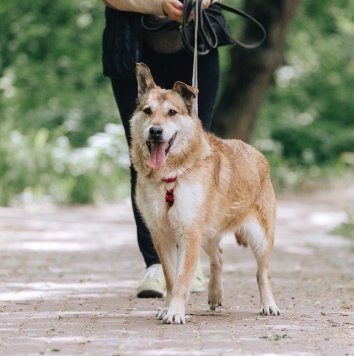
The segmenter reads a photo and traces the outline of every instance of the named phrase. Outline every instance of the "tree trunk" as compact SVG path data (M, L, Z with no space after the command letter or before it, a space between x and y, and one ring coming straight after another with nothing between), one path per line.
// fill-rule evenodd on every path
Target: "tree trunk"
M240 46L235 46L230 49L231 64L216 111L212 129L217 135L226 138L236 138L249 142L254 128L259 108L263 95L272 79L274 72L283 61L283 47L288 29L301 0L245 0L245 11L263 24L267 33L267 37L261 46L255 49L247 49ZM260 36L259 31L253 24L247 22L243 34L243 42L250 43L255 41Z

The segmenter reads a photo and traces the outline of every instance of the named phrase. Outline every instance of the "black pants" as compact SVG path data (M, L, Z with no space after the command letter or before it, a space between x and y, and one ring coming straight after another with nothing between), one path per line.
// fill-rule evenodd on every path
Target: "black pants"
M143 51L143 56L142 60L150 69L154 79L155 83L163 88L170 89L176 81L181 81L191 86L192 78L193 58L184 51L173 54L166 55L158 54L146 48ZM198 100L198 106L199 116L205 129L210 130L219 81L219 59L217 49L204 56L199 57L198 62L198 85L199 89ZM136 107L137 91L137 83L135 79L129 80L112 79L112 86L115 98L124 128L129 147L131 140L130 131L130 120ZM131 166L131 193L133 209L137 228L137 233L139 248L144 258L147 267L159 262L159 258L154 248L150 234L144 223L134 202L135 188L137 178L137 174L133 166Z

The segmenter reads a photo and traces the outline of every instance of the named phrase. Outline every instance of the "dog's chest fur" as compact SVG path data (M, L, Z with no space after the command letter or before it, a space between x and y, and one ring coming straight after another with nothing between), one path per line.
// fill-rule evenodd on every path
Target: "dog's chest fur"
M149 179L143 178L139 181L137 189L137 200L139 205L144 212L144 216L150 230L162 232L166 236L179 237L185 228L189 228L199 220L202 216L198 216L202 206L205 202L204 200L206 192L202 182L194 179L187 174L178 178L175 183L174 192L174 203L171 208L165 200L167 188L165 182L153 181Z

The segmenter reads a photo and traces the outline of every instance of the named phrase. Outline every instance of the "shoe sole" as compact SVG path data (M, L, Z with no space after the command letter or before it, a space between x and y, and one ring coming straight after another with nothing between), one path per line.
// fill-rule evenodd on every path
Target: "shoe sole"
M137 295L138 298L160 298L164 297L165 293L160 291L152 290L144 290L137 293Z

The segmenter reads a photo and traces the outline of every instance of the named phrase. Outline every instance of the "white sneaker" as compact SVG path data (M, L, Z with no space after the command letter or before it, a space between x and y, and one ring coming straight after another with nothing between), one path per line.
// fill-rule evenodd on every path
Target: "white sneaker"
M204 277L200 259L199 259L193 278L190 288L190 293L196 293L203 292L205 289L205 279Z
M154 264L145 270L144 275L138 286L137 291L137 296L140 298L160 298L165 296L166 286L165 279L163 273L162 264Z
M154 264L145 270L144 275L138 286L137 291L137 296L140 298L163 298L166 294L166 285L161 264ZM199 259L193 278L190 289L190 293L197 293L205 291L205 280L202 269L200 260Z

